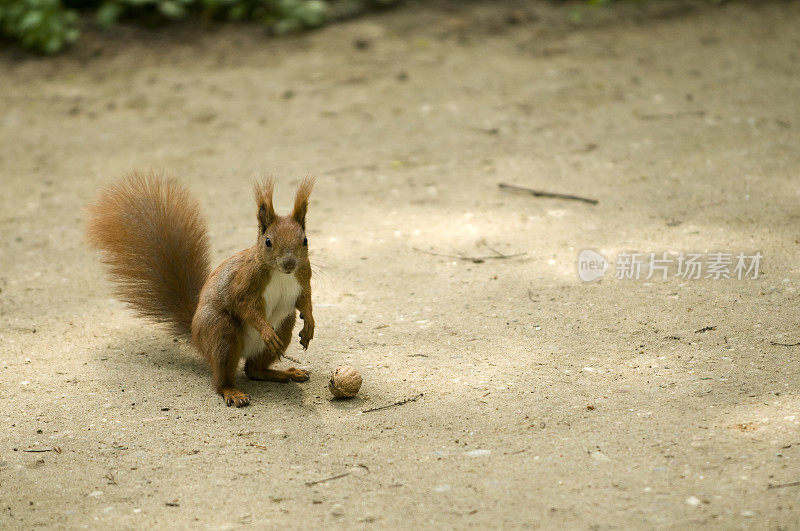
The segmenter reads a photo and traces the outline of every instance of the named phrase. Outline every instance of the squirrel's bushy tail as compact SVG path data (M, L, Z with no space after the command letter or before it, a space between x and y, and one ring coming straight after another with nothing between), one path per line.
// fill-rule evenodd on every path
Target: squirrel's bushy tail
M166 323L179 335L190 335L193 316L198 304L200 292L209 274L209 249L206 223L201 214L199 205L182 186L173 179L151 174L132 173L120 182L106 188L88 208L88 236L91 243L103 252L103 260L109 267L110 275L116 286L115 293L119 299L130 304L143 316L157 322Z

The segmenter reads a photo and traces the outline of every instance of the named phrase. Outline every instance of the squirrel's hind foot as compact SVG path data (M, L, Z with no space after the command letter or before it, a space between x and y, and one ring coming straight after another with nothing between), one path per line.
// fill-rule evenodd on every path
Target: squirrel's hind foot
M286 383L290 381L299 382L304 382L310 379L310 373L305 370L292 367L286 370L264 369L258 369L250 367L246 367L246 375L253 380L269 381L282 383Z
M227 406L243 407L249 405L249 396L236 388L223 388L218 391L225 401Z

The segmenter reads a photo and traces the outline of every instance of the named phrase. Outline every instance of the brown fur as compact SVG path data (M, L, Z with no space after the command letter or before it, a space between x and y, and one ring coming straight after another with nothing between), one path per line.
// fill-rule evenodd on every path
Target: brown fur
M209 274L209 249L206 224L200 212L198 203L176 181L153 174L133 173L122 181L105 189L89 207L88 237L91 243L103 252L103 258L116 285L115 293L119 299L130 304L144 317L171 325L177 335L190 335L193 316L198 303L200 292Z
M147 317L169 322L181 333L190 330L193 344L208 362L212 372L213 385L229 405L245 406L250 398L235 387L235 377L244 343L246 325L253 327L265 342L262 353L246 361L245 370L248 377L258 380L281 381L306 381L309 373L294 367L281 372L268 367L282 356L290 342L295 320L294 309L274 331L267 319L263 294L272 274L294 274L302 290L295 304L305 322L300 334L300 343L306 350L315 331L310 286L311 270L305 238L305 220L313 179L303 179L296 196L293 211L289 216L276 216L272 203L273 181L269 179L256 184L254 191L257 205L258 236L254 246L239 252L223 262L211 275L207 275L207 239L203 225L198 225L199 211L196 203L173 181L151 176L145 178L136 175L103 193L92 208L89 230L91 240L105 252L120 293ZM204 283L192 284L192 289L168 289L175 285L182 285L184 275L193 279L202 276ZM186 315L192 315L187 325Z

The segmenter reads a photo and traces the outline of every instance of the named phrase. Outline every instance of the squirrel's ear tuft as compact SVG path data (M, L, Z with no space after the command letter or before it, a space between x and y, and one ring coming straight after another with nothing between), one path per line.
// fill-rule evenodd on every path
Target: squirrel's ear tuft
M276 216L273 205L273 196L274 182L272 177L267 177L255 183L254 188L255 199L258 206L257 216L260 234L263 234Z
M295 198L294 207L292 213L292 217L305 231L305 219L308 208L309 197L314 186L315 178L310 176L303 179L300 184Z

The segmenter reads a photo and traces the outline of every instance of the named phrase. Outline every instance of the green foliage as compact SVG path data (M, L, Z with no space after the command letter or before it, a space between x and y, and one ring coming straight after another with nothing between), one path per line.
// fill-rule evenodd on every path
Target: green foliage
M335 13L331 5L336 4L337 12L351 14L371 8L384 7L399 0L341 0L337 1L311 0L0 0L0 34L17 41L26 48L45 53L55 53L79 37L79 23L78 10L94 10L94 17L100 26L110 28L122 20L156 23L180 20L195 16L207 19L236 21L240 20L261 21L275 33L287 33L320 26L329 21Z
M78 16L74 11L66 9L59 0L0 0L0 33L20 42L25 47L45 53L53 53L77 39L79 35L78 24Z

